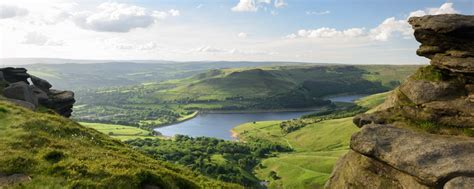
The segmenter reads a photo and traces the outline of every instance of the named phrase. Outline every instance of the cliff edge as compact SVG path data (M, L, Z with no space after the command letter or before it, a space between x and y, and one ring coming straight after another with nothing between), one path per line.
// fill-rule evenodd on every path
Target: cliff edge
M452 15L436 15L410 18L409 22L413 27L416 40L422 43L416 53L430 59L431 65L421 68L399 87L395 89L385 103L379 107L377 113L357 115L354 119L354 124L363 129L359 132L353 135L350 144L351 150L338 161L329 180L326 184L325 188L443 188L447 189L460 188L474 188L474 16L450 14Z

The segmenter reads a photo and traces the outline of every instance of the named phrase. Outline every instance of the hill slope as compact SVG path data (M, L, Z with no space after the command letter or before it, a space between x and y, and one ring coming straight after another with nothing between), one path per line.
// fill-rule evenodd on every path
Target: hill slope
M0 187L10 184L9 186L20 187L19 181L23 181L20 188L137 188L148 186L157 186L161 188L190 188L213 187L239 187L215 181L199 175L184 168L155 160L132 149L126 145L94 130L82 126L65 118L51 114L34 112L0 101L0 161Z

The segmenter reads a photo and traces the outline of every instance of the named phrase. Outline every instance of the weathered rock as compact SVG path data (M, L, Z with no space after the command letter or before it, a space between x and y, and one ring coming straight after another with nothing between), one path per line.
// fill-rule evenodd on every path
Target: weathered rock
M431 64L440 68L449 70L453 72L468 73L474 73L474 16L459 15L453 14L451 15L434 15L419 17L413 17L409 19L409 22L415 31L414 34L416 39L422 44L417 51L417 54L432 59Z
M4 89L3 94L5 97L14 99L18 100L22 100L33 104L36 106L38 105L38 102L33 93L33 92L27 83L21 81L19 82L13 83Z
M49 82L45 80L32 75L30 76L32 77L30 77L33 84L37 87L45 92L49 92L49 90L52 86Z
M451 72L466 73L474 73L474 57L462 57L464 58L452 56L444 54L434 54L431 60L431 64L437 67L444 69L450 70Z
M474 187L474 177L470 177L460 176L462 177L457 177L448 181L444 186L443 189L473 189Z
M12 99L7 98L6 100L15 104L31 110L35 110L36 108L37 107L33 104L29 102L20 100Z
M437 100L452 99L460 96L465 95L464 89L464 85L461 83L445 81L435 81L437 82L432 81L418 80L410 79L403 83L400 87L400 91L408 97L413 103L417 104L421 104Z
M69 91L63 91L51 89L49 95L50 99L49 97L48 103L45 104L45 106L54 110L58 113L66 117L70 117L71 116L73 104L75 103L74 94L73 92Z
M52 85L48 81L28 74L26 69L22 68L0 68L1 77L0 78L0 94L2 94L10 100L17 104L33 110L40 105L52 109L56 112L66 117L70 117L72 112L72 108L75 101L73 92L69 91L65 91L51 90ZM29 85L28 78L30 78L33 85ZM3 84L8 85L6 88ZM1 78L5 78L4 82Z
M373 124L383 124L387 121L385 119L375 114L359 114L353 118L353 122L356 126L360 128L366 125Z
M350 147L355 151L383 162L400 171L418 178L420 182L428 186L438 186L454 176L474 175L474 163L473 159L474 149L474 139L470 138L436 135L411 131L386 125L365 125L361 131L352 136Z
M10 83L15 83L21 81L26 82L24 83L29 83L27 79L30 77L28 73L27 75L27 70L23 68L13 68L10 67L6 68L0 68L0 71L3 73L4 79Z
M350 150L350 151L338 160L328 182L326 183L325 188L343 189L350 188L387 189L419 189L430 188L419 183L416 178L402 172L379 161Z
M44 104L48 102L49 98L46 92L45 92L39 88L33 85L30 85L31 91L32 91L34 96L37 100L39 104Z

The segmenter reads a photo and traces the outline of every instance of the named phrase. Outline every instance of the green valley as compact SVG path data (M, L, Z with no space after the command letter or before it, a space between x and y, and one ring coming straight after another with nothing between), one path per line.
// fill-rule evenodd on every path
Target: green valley
M329 65L325 66L315 65L295 65L293 66L286 66L247 68L215 69L186 78L139 85L82 91L78 95L78 105L75 109L74 118L80 121L127 125L145 128L150 128L177 122L190 118L198 111L205 112L243 112L260 111L309 110L331 105L330 101L326 100L324 96L340 94L364 94L388 91L394 88L419 66L367 66Z

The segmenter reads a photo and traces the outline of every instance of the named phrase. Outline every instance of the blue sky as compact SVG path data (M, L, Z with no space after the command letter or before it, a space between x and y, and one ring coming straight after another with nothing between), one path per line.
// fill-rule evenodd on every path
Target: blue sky
M342 1L326 0L142 0L94 1L90 0L5 0L0 3L0 28L1 36L0 57L38 57L94 59L161 59L182 61L197 60L293 61L359 64L407 64L426 63L427 60L416 56L415 51L418 45L406 20L411 15L420 16L428 14L460 13L465 14L474 14L474 0L454 0L448 1L426 0L348 0Z

